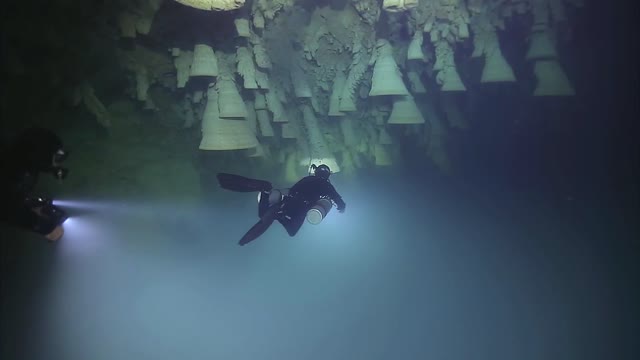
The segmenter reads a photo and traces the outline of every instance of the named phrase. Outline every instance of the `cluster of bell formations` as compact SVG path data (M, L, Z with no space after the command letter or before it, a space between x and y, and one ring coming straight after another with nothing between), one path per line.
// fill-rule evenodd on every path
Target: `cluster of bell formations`
M200 127L202 136L199 148L205 151L245 151L249 157L260 157L281 164L292 181L305 173L311 163L329 165L333 172L353 173L359 168L370 166L389 166L397 159L397 143L411 141L444 172L450 169L446 143L448 128L467 128L468 120L455 101L457 94L465 94L471 77L461 76L459 56L484 60L478 83L516 83L518 79L502 52L499 33L508 33L511 23L529 26L525 61L529 63L536 81L530 96L573 96L574 89L559 60L557 45L558 25L567 22L567 10L582 7L581 0L345 0L342 7L300 5L290 0L174 0L199 11L224 11L234 18L226 45L204 37L188 46L169 43L163 53L137 44L134 48L120 51L119 60L132 82L128 94L148 110L158 109L148 91L153 86L162 86L175 95L177 112L184 118L184 127ZM163 0L144 0L118 14L119 36L135 41L150 32ZM85 83L78 90L78 102L82 101L103 125L108 126L109 112L94 95L90 84ZM461 54L462 44L470 45L472 52Z

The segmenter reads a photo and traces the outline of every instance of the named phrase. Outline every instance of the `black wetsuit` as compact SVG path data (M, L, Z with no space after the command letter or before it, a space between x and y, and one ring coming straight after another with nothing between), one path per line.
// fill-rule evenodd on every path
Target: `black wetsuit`
M315 204L319 199L324 198L331 200L336 206L339 211L344 210L346 205L342 198L335 189L328 179L324 179L316 176L307 176L299 181L289 189L288 195L284 197L283 202L272 206L279 206L279 210L276 216L276 218L285 228L290 236L294 236L299 230L304 222L307 213Z
M304 222L308 211L322 198L328 199L334 203L339 211L345 210L346 205L342 198L335 189L328 179L313 175L303 178L289 189L287 194L281 198L279 190L274 190L270 182L263 180L253 179L237 175L225 173L218 173L217 178L221 187L228 190L239 192L261 192L258 209L259 220L242 238L238 243L243 246L261 236L276 219L284 226L290 236L295 236Z
M29 129L20 135L16 141L2 149L3 155L0 159L0 195L2 199L2 206L0 206L0 222L26 229L44 235L49 234L58 224L44 217L37 215L28 205L26 200L31 194L37 183L39 173L49 171L52 165L52 159L55 152L62 147L62 142L56 135L46 129Z

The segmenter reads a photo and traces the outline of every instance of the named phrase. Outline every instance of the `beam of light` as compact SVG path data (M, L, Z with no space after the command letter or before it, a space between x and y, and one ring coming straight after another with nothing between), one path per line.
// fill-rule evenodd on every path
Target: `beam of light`
M58 246L63 256L90 255L98 252L106 246L109 238L109 227L104 224L110 216L114 213L114 209L122 208L122 205L114 202L94 201L63 199L57 199L52 201L53 205L59 207L65 211L69 217L63 222L64 234L60 240Z
M182 212L184 208L195 209L201 209L202 205L194 202L184 201L184 199L173 199L161 201L146 202L127 199L105 201L107 200L87 200L65 199L54 199L53 204L67 210L72 214L77 213L105 213L113 215L122 215L143 214L150 211L170 214Z
M147 204L127 201L101 201L79 200L57 199L52 201L53 204L65 210L70 217L85 216L106 216L110 217L117 216L124 216L129 217L158 209L158 207L151 204Z
M189 227L198 225L197 220L202 216L215 218L216 214L196 202L192 202L187 207L184 202L166 200L149 202L130 200L116 200L56 199L52 203L67 212L69 218L63 225L65 233L60 242L62 254L70 256L84 256L106 251L116 251L123 246L124 241L136 242L135 237L154 231L153 229L172 229L178 224Z
M105 244L105 240L108 236L103 225L94 218L86 216L77 216L68 218L64 223L63 226L65 232L63 237L59 240L59 245L63 253L72 255L77 254L87 255L97 253Z
M66 200L56 199L51 202L55 205L60 207L69 209L88 210L103 210L112 208L118 204L101 201L96 201L74 200Z

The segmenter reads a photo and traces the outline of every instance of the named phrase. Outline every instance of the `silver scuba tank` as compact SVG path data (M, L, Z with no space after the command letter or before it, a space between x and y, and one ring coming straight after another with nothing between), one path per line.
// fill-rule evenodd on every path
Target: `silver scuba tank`
M332 208L333 204L329 199L321 198L314 205L307 213L306 218L308 222L314 225L320 224Z

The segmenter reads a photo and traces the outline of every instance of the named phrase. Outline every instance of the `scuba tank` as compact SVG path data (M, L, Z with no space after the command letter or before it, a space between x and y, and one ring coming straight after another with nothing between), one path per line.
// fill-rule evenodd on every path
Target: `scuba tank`
M314 225L320 224L329 212L333 206L333 203L329 199L321 198L315 204L307 213L306 218L308 222Z
M325 198L321 198L308 210L306 216L306 220L310 223L314 225L320 224L330 211L334 205L330 200ZM284 197L288 195L290 189L287 188L283 189L274 189L270 192L269 197L269 206L279 203L283 201ZM262 193L258 193L257 200L259 204L262 197Z

